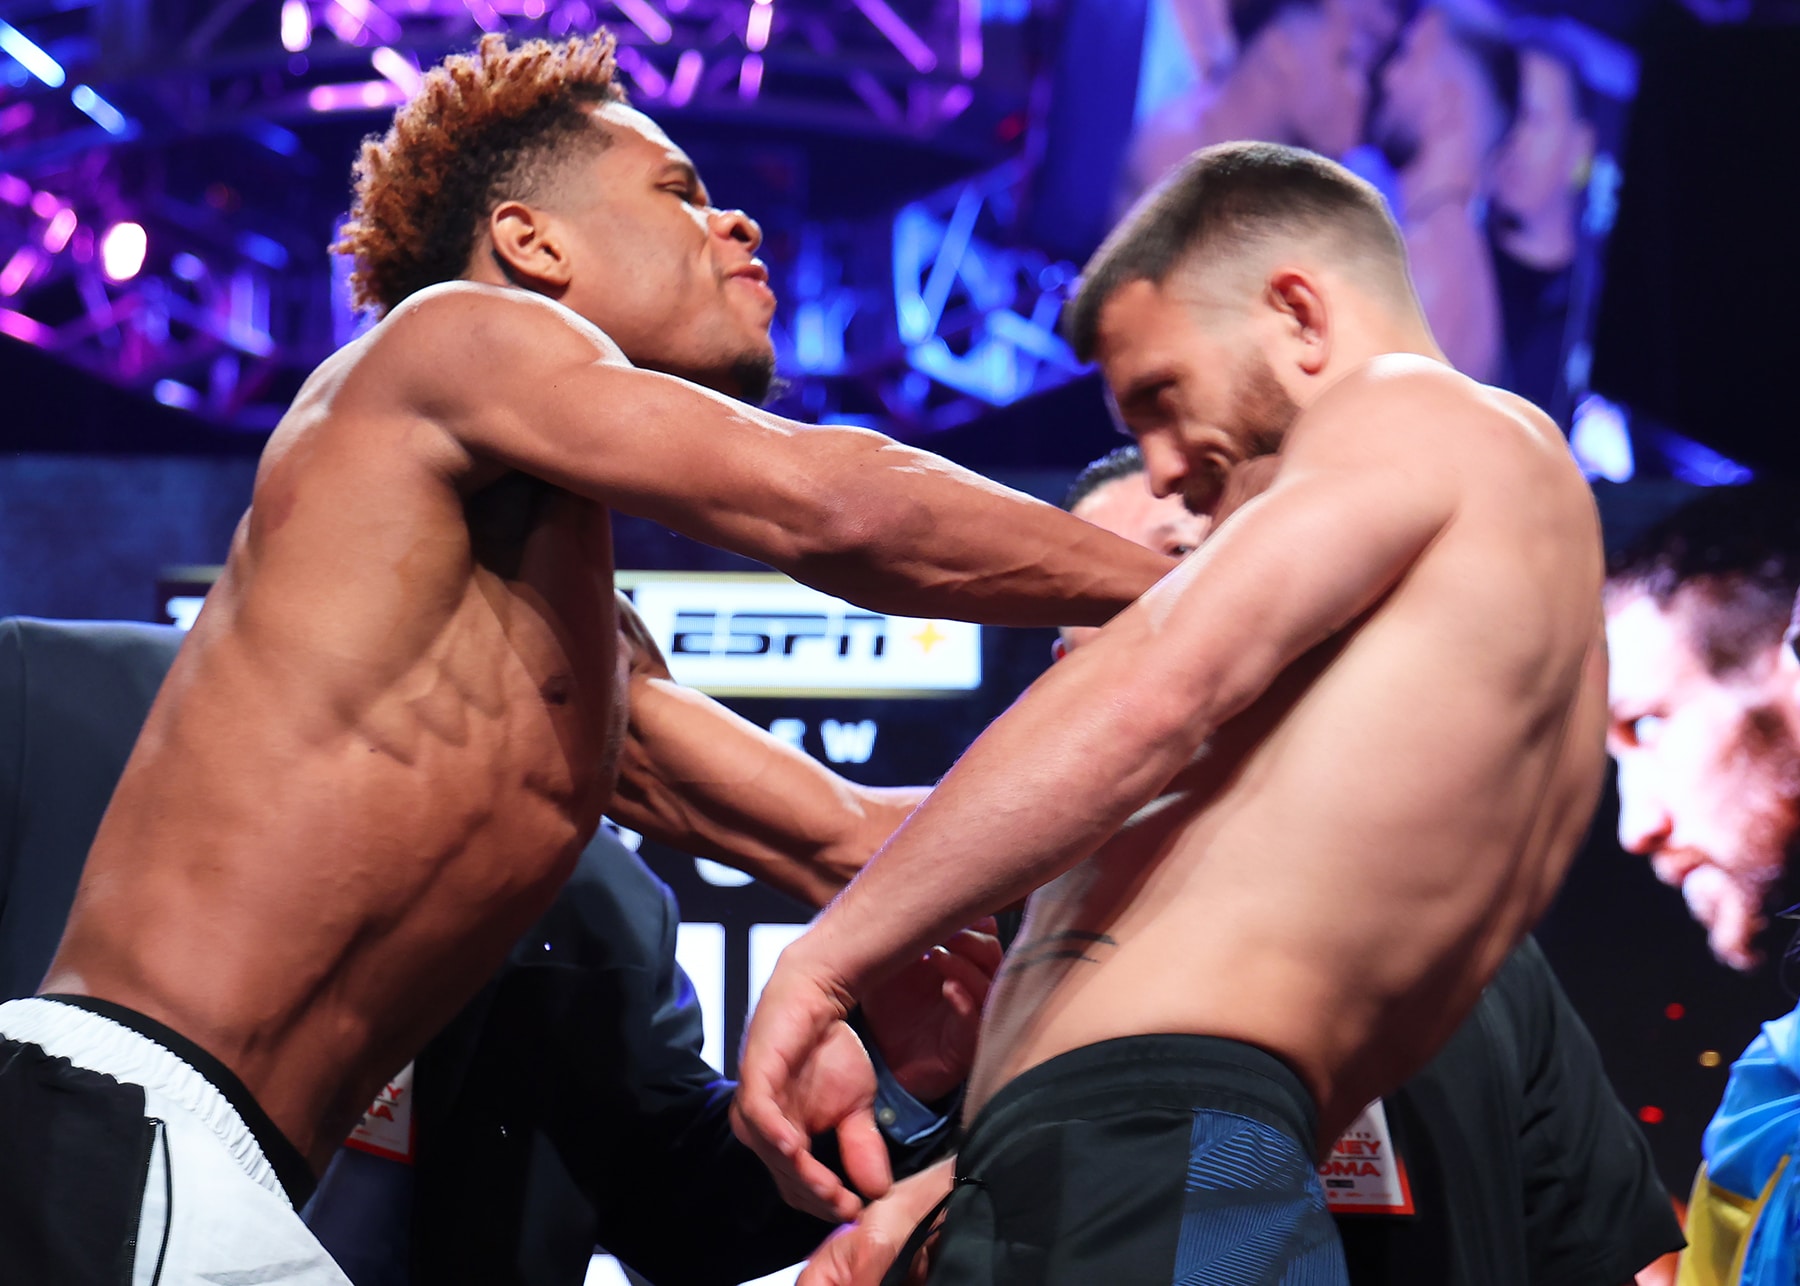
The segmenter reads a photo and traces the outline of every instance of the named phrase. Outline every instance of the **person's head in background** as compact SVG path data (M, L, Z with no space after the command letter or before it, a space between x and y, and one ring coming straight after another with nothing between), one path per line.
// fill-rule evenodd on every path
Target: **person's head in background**
M1194 513L1210 513L1233 466L1277 450L1293 420L1340 377L1379 356L1404 352L1441 360L1413 290L1404 244L1379 192L1345 168L1319 155L1273 144L1235 142L1197 151L1128 214L1087 264L1075 296L1063 312L1063 331L1081 360L1098 360L1117 419L1142 450L1149 487L1155 495L1180 494Z
M1381 19L1390 11L1388 0L1253 0L1232 6L1229 15L1236 44L1235 58L1198 86L1165 99L1151 109L1134 130L1120 174L1119 209L1123 209L1166 178L1195 150L1235 141L1254 140L1300 147L1337 159L1359 146L1368 112L1372 59L1387 26ZM1211 5L1173 0L1176 18L1197 21Z
M1198 547L1212 526L1211 516L1192 514L1178 495L1154 496L1146 482L1144 459L1136 444L1126 444L1089 463L1072 483L1061 504L1065 510L1112 533L1172 557L1184 557ZM1052 653L1058 658L1098 633L1099 627L1062 627Z
M1608 748L1618 767L1619 842L1629 852L1647 857L1658 879L1679 889L1719 961L1743 971L1756 966L1763 953L1757 941L1800 843L1800 685L1782 655L1800 585L1800 488L1763 483L1709 490L1612 558L1604 597L1611 672Z
M1368 105L1371 48L1357 20L1357 7L1379 6L1379 0L1251 0L1231 8L1240 54L1221 94L1255 96L1259 103L1257 139L1298 145L1338 159L1359 143Z
M1542 271L1560 270L1574 260L1578 242L1577 230L1581 199L1595 154L1596 136L1586 106L1587 96L1575 68L1563 56L1543 45L1522 47L1519 57L1520 89L1518 114L1494 158L1490 190L1500 246L1512 257Z
M1371 139L1398 173L1420 168L1443 172L1446 183L1479 178L1486 161L1508 132L1517 111L1519 99L1519 69L1516 51L1501 39L1474 29L1439 4L1423 8L1402 32L1398 46L1379 73L1380 94L1374 115ZM1470 195L1459 191L1450 195L1460 198Z

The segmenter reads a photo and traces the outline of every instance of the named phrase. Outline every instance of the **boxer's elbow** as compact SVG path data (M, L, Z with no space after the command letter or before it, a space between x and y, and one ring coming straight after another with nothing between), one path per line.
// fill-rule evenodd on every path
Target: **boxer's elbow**
M1222 724L1244 711L1265 692L1280 667L1274 650L1254 641L1226 655L1212 656L1175 652L1159 658L1161 664L1147 664L1143 670L1146 691L1157 699L1145 699L1143 710L1136 712L1148 734L1186 759Z

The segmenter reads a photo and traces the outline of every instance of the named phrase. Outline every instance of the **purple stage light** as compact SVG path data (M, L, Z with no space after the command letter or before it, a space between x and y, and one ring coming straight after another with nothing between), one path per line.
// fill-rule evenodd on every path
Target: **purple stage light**
M198 409L201 399L198 391L192 387L172 379L165 378L157 381L153 387L152 393L155 400L161 404L188 410Z
M979 75L983 66L983 48L981 28L982 0L959 0L958 29L959 71L965 78L973 78Z
M404 95L397 86L386 80L377 80L316 86L307 92L308 106L315 112L326 112L373 109L385 106L396 106L404 101Z
M759 53L766 48L772 27L773 9L772 0L754 0L750 8L746 30L745 40L747 48L753 52Z
M72 208L62 207L49 221L41 237L44 248L52 254L60 253L68 243L78 224L78 217Z
M54 331L26 315L0 308L0 332L22 341L46 348L50 347L54 338Z
M666 18L646 0L613 0L620 12L654 42L660 44L667 43L673 35L673 28Z
M283 0L280 19L280 34L283 47L290 53L298 53L308 48L312 38L312 19L306 0Z
M485 0L464 0L464 6L480 28L485 32L493 33L504 29L505 23L492 4Z
M120 221L109 228L101 242L101 255L103 270L106 276L114 282L124 282L136 276L143 266L147 250L147 234L142 226L132 221Z
M0 112L0 136L27 127L35 117L35 110L29 102L18 102Z
M764 66L762 56L755 54L748 54L742 61L739 82L739 96L746 101L754 100L759 94L763 76Z
M936 56L922 38L883 0L853 0L854 4L918 72L930 72L937 64Z
M644 96L653 99L661 98L668 90L668 82L658 69L634 49L629 47L621 47L617 53L617 64L632 78Z
M286 268L289 257L286 248L278 241L253 231L245 231L236 238L237 248L249 258L270 268L278 270Z
M402 32L400 24L372 0L332 0L325 14L327 23L342 41L357 45L366 44L372 38L381 43L390 44L399 42Z
M17 294L24 286L43 258L35 248L28 245L19 247L0 271L0 296L10 297Z
M171 270L178 279L191 283L200 281L206 274L206 267L203 261L193 254L183 251L173 256L171 263Z
M51 193L39 190L30 196L30 207L35 215L47 220L53 217L62 207L61 202Z
M375 70L409 98L418 92L423 83L423 73L412 58L388 46L383 46L376 49L371 56L371 62Z
M689 49L680 54L670 85L667 100L672 107L684 107L691 100L698 85L705 66L704 56L698 49Z
M16 207L23 207L31 203L33 199L32 189L26 181L11 173L0 173L0 200Z

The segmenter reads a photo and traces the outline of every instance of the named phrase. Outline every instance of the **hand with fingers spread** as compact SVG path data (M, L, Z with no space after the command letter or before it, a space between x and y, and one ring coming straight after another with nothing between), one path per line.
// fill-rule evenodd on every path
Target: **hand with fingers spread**
M866 1050L844 1020L853 1002L844 988L805 962L805 938L783 953L758 1002L740 1060L740 1081L731 1112L734 1132L769 1168L787 1203L819 1217L845 1221L857 1216L863 1200L811 1152L811 1140L819 1134L835 1133L844 1170L864 1199L884 1196L892 1182L887 1150L873 1112L877 1080Z
M932 949L871 990L863 1001L864 1028L897 1083L917 1100L928 1103L943 1099L966 1080L973 1062L983 1002L1004 954L992 918L962 931Z
M954 1179L954 1157L950 1157L896 1184L887 1195L867 1206L853 1223L842 1226L813 1253L795 1286L880 1286L919 1223L949 1191ZM906 1276L907 1286L923 1286L928 1257L919 1255Z

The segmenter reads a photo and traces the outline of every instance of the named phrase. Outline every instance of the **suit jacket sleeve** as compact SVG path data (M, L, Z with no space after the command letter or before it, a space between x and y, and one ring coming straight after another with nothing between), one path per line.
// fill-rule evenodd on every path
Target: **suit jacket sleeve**
M701 1018L694 992L674 961L677 918L671 894L635 856L602 831L588 847L557 901L491 983L420 1056L416 1085L419 1139L413 1236L414 1281L505 1286L565 1286L579 1282L596 1243L653 1281L688 1286L733 1286L804 1258L830 1228L785 1207L764 1167L731 1134L727 1111L733 1086L701 1059Z
M701 1057L702 1019L694 991L675 959L676 907L666 888L661 890L659 939L650 976L643 1045L622 1069L636 1082L625 1090L636 1105L634 1163L610 1167L596 1180L607 1196L597 1203L600 1243L651 1281L732 1284L756 1278L806 1257L832 1227L786 1207L764 1165L732 1135L728 1114L734 1084L720 1077Z
M1658 1179L1646 1140L1612 1089L1593 1038L1573 1008L1535 942L1528 938L1495 984L1505 988L1519 1038L1524 1091L1521 1145L1527 1238L1534 1286L1620 1286L1653 1260L1684 1245L1669 1197Z

